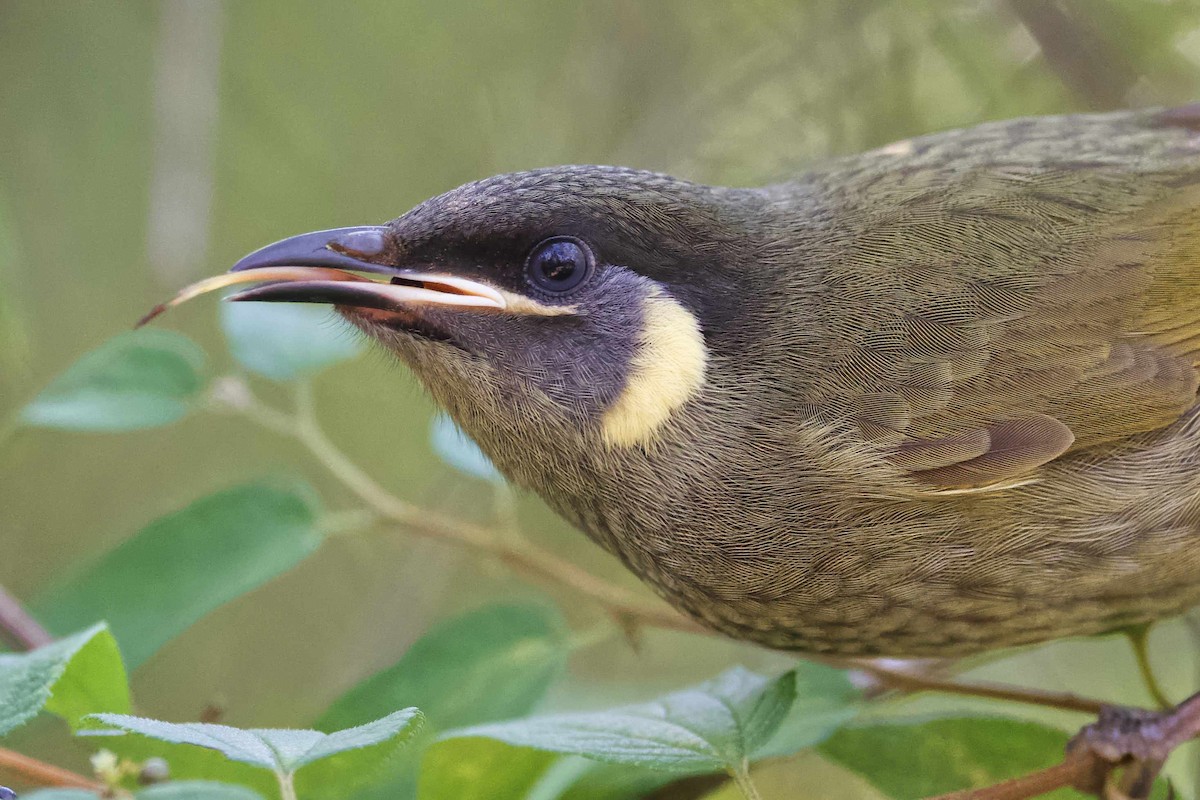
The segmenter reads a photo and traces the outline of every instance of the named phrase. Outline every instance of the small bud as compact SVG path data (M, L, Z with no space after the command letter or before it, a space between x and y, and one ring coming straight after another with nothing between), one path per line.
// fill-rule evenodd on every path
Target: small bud
M170 769L167 761L161 758L153 757L145 760L142 764L137 779L139 784L144 786L167 782L170 778Z
M119 781L121 777L120 760L116 754L111 751L103 749L90 756L90 762L95 775L106 784L113 784Z

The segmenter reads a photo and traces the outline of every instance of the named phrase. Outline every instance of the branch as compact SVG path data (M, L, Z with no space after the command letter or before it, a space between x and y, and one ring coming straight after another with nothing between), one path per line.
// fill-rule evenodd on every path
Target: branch
M1105 708L1097 721L1085 727L1069 741L1065 758L1058 765L988 787L945 794L927 800L1026 800L1068 786L1085 793L1103 797L1141 799L1149 796L1163 765L1179 746L1200 736L1200 692L1169 710L1159 711L1110 706Z
M1083 785L1095 776L1097 768L1097 759L1089 753L1080 753L1068 757L1059 764L1031 774L979 789L958 791L932 797L926 800L1024 800L1042 795L1061 788Z
M526 540L513 541L513 536L501 536L490 529L410 504L386 490L331 442L319 425L310 388L301 384L294 415L264 405L238 378L223 381L213 398L219 407L233 411L279 435L298 440L339 481L378 515L403 527L406 532L436 540L447 541L497 559L537 582L568 588L593 600L620 622L707 635L718 635L667 607L648 607L636 594L597 577L569 561ZM888 688L906 692L932 691L1013 701L1095 714L1105 705L1099 701L1074 695L992 684L959 682L882 666L871 662L823 658L812 654L811 659L839 667L864 670Z
M0 584L0 636L13 646L23 650L33 650L52 642L53 638L37 620L26 610L24 606Z
M1009 0L1009 6L1037 43L1047 63L1069 89L1095 111L1124 107L1128 93L1140 77L1121 51L1083 14L1079 13L1082 9L1044 0Z
M931 691L1016 702L1096 715L1108 705L1098 700L1064 692L1056 692L983 682L970 682L945 679L912 671L884 666L868 661L854 663L851 668L865 672L888 687L905 692Z
M0 748L0 769L19 776L26 782L39 786L83 789L99 793L105 792L107 788L104 784L74 772L4 748Z
M331 442L320 427L309 386L301 383L297 398L297 411L290 414L265 406L242 384L227 383L213 396L216 402L237 412L265 428L298 441L340 482L378 515L401 526L407 532L431 539L447 541L499 560L515 570L544 584L563 586L591 599L620 621L687 632L713 635L711 631L667 607L648 606L634 593L591 574L565 559L526 540L513 543L511 537L499 535L490 529L410 504L386 490Z

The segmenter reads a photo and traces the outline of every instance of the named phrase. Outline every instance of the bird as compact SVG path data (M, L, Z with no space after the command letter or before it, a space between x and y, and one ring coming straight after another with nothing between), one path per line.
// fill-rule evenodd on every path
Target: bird
M1176 108L1019 118L922 136L823 163L786 182L751 188L711 186L623 166L559 166L494 176L455 188L386 223L304 233L264 247L180 298L234 283L257 283L231 296L234 301L324 303L405 365L512 483L536 494L681 611L715 632L774 648L839 657L951 658L1070 636L1101 634L1184 612L1200 597L1200 104Z

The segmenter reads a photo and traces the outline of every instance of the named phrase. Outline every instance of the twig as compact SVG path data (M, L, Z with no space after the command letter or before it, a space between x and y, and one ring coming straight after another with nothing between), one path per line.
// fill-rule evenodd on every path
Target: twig
M1200 692L1166 712L1109 706L1105 709L1098 721L1085 727L1068 742L1066 756L1058 765L988 787L945 794L926 800L1027 800L1067 786L1095 796L1141 799L1149 796L1154 782L1170 755L1181 745L1200 736Z
M928 798L926 800L1024 800L1042 795L1060 788L1081 785L1096 773L1096 759L1086 752L1066 757L1063 762L1049 768L983 788L953 792Z
M742 763L739 768L731 771L731 776L739 790L746 800L762 800L762 797L750 775L747 763Z
M388 492L348 458L326 437L316 415L310 386L303 382L299 388L296 416L291 431L335 477L378 513L402 525L411 532L431 538L448 540L495 557L516 570L543 582L563 584L592 599L616 615L633 618L646 624L688 632L705 633L706 629L668 608L654 608L643 605L634 594L599 578L550 552L523 540L517 550L489 529L413 506Z
M294 772L289 771L287 772L281 772L277 773L278 782L280 788L281 800L297 800L297 797L294 785Z
M24 606L0 584L0 636L14 646L23 650L32 650L53 642L53 638L37 620L26 610Z
M302 383L297 396L297 409L294 415L266 406L243 383L228 384L213 398L224 408L232 409L266 429L301 442L335 478L384 519L401 525L406 532L432 539L447 541L496 558L515 570L542 583L563 586L588 597L622 622L714 636L713 632L667 607L658 608L645 605L635 594L595 576L572 563L523 539L515 542L511 536L501 536L487 528L409 504L386 490L328 439L319 424L310 387ZM1102 702L1069 694L990 684L957 682L884 667L867 662L815 658L825 663L864 670L888 687L905 692L932 691L1012 701L1096 714L1104 706Z
M1143 682L1155 703L1162 709L1170 708L1173 704L1166 695L1154 671L1150 659L1148 649L1150 625L1141 625L1124 631L1131 646Z
M906 692L932 691L1016 702L1092 714L1097 714L1108 705L1098 700L1064 692L1056 692L981 682L969 682L944 679L909 671L881 666L870 662L857 662L853 667L867 673L891 688Z
M487 528L409 504L386 490L331 442L319 425L310 387L301 383L297 396L297 410L293 415L265 406L243 386L227 386L213 399L273 432L295 439L305 446L334 477L381 517L402 526L406 532L432 539L447 541L496 558L518 571L543 583L565 586L595 601L616 617L651 626L694 633L712 634L707 629L666 607L657 608L644 604L636 594L597 577L566 560L523 539L519 545Z
M1087 17L1080 7L1068 7L1043 0L1009 0L1009 6L1037 43L1047 63L1065 85L1095 111L1125 106L1127 93L1137 84L1140 76L1125 56Z
M4 748L0 748L0 770L6 771L21 777L25 781L38 786L42 786L83 789L100 793L106 790L104 784L74 772Z

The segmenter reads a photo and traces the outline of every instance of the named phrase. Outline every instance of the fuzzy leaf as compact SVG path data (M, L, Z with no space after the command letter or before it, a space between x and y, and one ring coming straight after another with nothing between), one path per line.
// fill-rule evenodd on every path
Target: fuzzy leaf
M135 795L136 800L264 800L262 795L248 788L230 784L202 781L173 781L168 783L144 789Z
M408 741L421 726L424 717L416 708L407 708L364 725L328 734L310 730L280 729L240 729L227 726L201 723L172 723L125 715L105 714L95 715L98 721L117 729L170 743L196 746L218 751L231 760L270 770L280 775L287 775L326 759L338 759L339 772L348 775L365 770L390 754L394 748ZM353 754L359 758L338 758Z
M127 712L130 708L129 692L124 668L115 641L105 625L101 624L28 653L20 654L0 654L0 737L23 724L44 709L63 717L74 728L79 728L85 716L104 709L114 712Z
M668 695L648 703L595 712L552 715L468 728L452 732L445 737L482 737L496 739L513 745L589 757L596 760L677 772L710 769L739 770L753 751L766 742L777 729L795 698L796 685L793 671L773 680L737 667L704 684Z
M822 742L857 715L861 709L861 692L854 687L845 671L807 661L798 664L794 671L796 678L796 699L773 735L752 753L752 759L760 759L791 755Z
M135 800L263 800L263 795L244 787L230 784L202 781L172 781L172 782L144 789L136 793ZM55 789L38 791L27 795L22 795L21 800L97 800L97 794L85 790L73 789Z
M544 606L494 605L443 622L416 641L395 665L365 680L337 700L316 725L325 730L357 724L376 717L386 709L406 705L419 705L433 724L443 728L488 722L527 714L564 667L568 653L565 627L556 612Z

